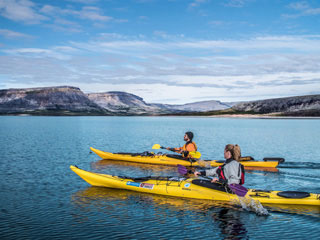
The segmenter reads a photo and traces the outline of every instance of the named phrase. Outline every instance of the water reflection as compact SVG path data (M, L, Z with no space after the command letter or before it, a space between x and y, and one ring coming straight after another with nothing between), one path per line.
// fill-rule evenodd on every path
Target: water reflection
M121 167L119 166L126 167L137 168L141 169L148 170L152 169L155 173L159 171L159 173L176 171L176 166L171 166L155 164L138 163L134 162L129 162L113 160L108 160L104 159L91 163L91 166L95 169L104 169L115 166ZM253 172L268 172L277 173L280 171L276 168L264 167L249 167L245 167L246 172L252 173ZM200 164L200 167L187 167L193 170L197 168L210 168L210 166L201 166Z
M236 211L228 208L223 208L220 210L212 214L212 218L217 222L222 234L224 237L224 239L242 239L246 238L247 232L245 226L241 221L241 213L240 211Z
M301 214L315 217L320 218L320 206L312 206L294 205L272 205L264 204L264 206L268 208L269 211L285 213L296 214Z
M177 168L177 167L168 166L162 165L147 164L128 162L109 160L99 160L99 161L91 163L91 167L93 170L97 170L101 172L106 173L112 174L114 171L114 174L119 175L123 174L128 175L129 174L136 176L138 174L142 176L176 176L178 175ZM118 173L120 172L121 174Z
M264 167L266 168L260 167L245 167L245 171L250 173L253 172L264 172L279 173L279 170L276 168L270 168Z
M265 223L271 216L259 216L252 212L225 202L217 202L208 200L186 199L143 193L100 187L88 187L87 189L76 192L71 196L71 202L74 207L72 215L74 222L83 225L91 224L93 222L97 222L111 231L119 233L119 237L123 237L122 233L131 234L138 232L145 235L140 236L145 239L149 233L155 238L155 233L159 234L156 238L172 239L197 238L200 230L202 237L210 237L220 239L248 239L253 227L259 219ZM311 215L310 208L306 207L304 208L293 206L278 206L277 209L273 208L272 211ZM270 227L277 229L277 225L273 225L273 221L269 222ZM317 220L320 216L318 211ZM118 231L122 229L125 231Z
M226 202L222 202L206 200L194 199L188 199L157 195L136 192L125 190L114 189L101 187L97 187L91 186L84 190L80 190L72 195L72 203L79 206L89 204L96 200L101 201L118 201L131 199L135 198L139 202L143 204L157 204L158 206L171 207L175 209L180 208L179 210L182 208L186 210L205 211L213 207L224 207L237 208Z
M155 205L176 210L188 210L200 212L204 212L209 210L218 208L219 209L231 209L237 212L246 211L239 206L235 206L232 202L224 202L196 199L189 199L166 196L135 192L131 191L91 186L84 190L80 190L72 195L71 200L74 205L83 207L91 204L95 201L104 202L116 202L119 204L128 204L128 200L134 199L134 202L141 204ZM263 206L269 210L275 212L280 212L297 214L310 215L320 217L320 206L287 205L282 205L264 204Z
M240 239L245 238L247 231L244 224L241 221L241 214L247 214L249 213L240 208L224 202L216 202L207 200L189 199L178 198L134 192L123 190L111 189L99 187L91 187L77 192L72 195L72 204L82 211L74 217L77 222L84 222L89 221L88 216L93 215L97 212L106 214L106 217L111 218L115 221L128 218L128 215L133 214L136 218L140 213L147 214L151 212L154 214L154 218L148 216L153 221L145 224L155 224L155 218L163 219L159 221L166 221L165 219L174 217L178 223L179 226L184 225L195 228L203 227L207 225L211 226L213 233L221 237L221 233L224 239ZM117 206L116 211L110 206ZM149 210L142 210L147 207ZM189 220L191 217L192 221Z

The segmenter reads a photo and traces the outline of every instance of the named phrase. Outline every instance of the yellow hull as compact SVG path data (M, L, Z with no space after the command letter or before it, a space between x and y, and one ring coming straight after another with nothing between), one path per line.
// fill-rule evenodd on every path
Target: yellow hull
M165 196L154 194L149 194L144 196L144 199L148 198L148 201L155 203L159 206L163 206L167 209L170 208L174 208L174 210L181 209L187 209L196 211L201 210L203 212L213 208L224 208L229 205L233 205L234 203L227 202L223 201L215 201L200 199L185 198L177 197ZM80 190L72 194L72 202L76 204L84 207L93 200L97 200L101 199L105 201L109 199L116 200L114 199L123 200L132 199L133 196L140 196L141 198L140 193L128 190L107 188L91 186L87 188ZM316 205L298 205L264 204L264 207L268 207L275 211L287 212L290 213L311 215L315 214L318 218L320 211L320 207Z
M143 156L133 156L130 154L118 154L114 153L106 152L90 147L91 151L95 153L103 159L112 160L123 161L143 163L151 164L170 165L177 166L175 165L191 166L212 167L216 167L222 165L223 163L219 161L215 160L200 160L193 162L186 160L173 158L168 156L164 154L163 155ZM255 160L250 161L246 160L247 161L241 161L241 163L244 167L273 168L278 167L278 161L253 161Z
M95 173L82 170L74 166L70 166L70 169L91 185L119 189L123 189L140 192L170 196L188 198L213 200L216 201L237 202L239 201L237 195L226 192L222 190L218 190L198 185L194 183L195 178L181 179L150 179L146 179L143 181L139 181L136 179L130 179L104 174ZM253 200L259 200L262 204L271 205L275 204L278 205L309 205L320 206L320 194L313 194L311 193L309 197L299 198L287 198L276 195L281 191L268 191L268 192L250 189L249 190L246 196L250 196Z

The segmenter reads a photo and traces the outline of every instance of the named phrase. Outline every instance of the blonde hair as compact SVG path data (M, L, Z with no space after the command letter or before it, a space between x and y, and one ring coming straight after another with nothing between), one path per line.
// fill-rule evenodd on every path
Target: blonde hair
M236 144L237 145L229 144L225 146L225 150L230 152L232 156L232 160L233 159L237 161L239 161L241 157L241 152L240 147Z

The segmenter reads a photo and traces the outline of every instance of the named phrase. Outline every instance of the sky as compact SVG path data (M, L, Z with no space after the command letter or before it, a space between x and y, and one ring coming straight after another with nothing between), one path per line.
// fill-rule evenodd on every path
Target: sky
M179 104L210 100L219 100L224 102L245 101L315 94L320 94L320 0L295 1L283 0L60 0L56 1L42 0L0 0L0 89L60 86L76 86L86 93L117 91L123 91L140 96L148 103Z

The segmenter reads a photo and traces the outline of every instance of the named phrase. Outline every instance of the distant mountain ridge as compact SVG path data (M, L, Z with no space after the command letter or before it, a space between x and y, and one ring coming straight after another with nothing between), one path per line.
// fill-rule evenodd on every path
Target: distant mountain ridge
M202 101L198 102L190 103L179 105L161 104L157 104L157 106L175 110L178 110L190 112L203 112L217 110L221 110L230 108L232 106L225 103L221 102L217 100L210 100L208 101Z
M240 103L233 106L232 109L236 111L246 112L250 112L263 114L272 113L281 113L282 115L299 116L320 116L320 95L308 95L304 96L300 96L280 98L262 100L245 102Z
M6 89L0 90L0 114L21 114L44 115L117 115L121 116L132 115L173 115L177 114L182 115L186 114L197 115L204 113L207 115L213 114L217 115L229 112L235 113L239 112L256 114L275 113L282 115L295 116L320 116L320 95L313 95L261 100L256 101L224 103L217 100L205 101L184 104L178 105L146 103L141 97L125 92L113 91L101 93L93 93L85 94L79 88L71 86L60 86L56 87L29 88L21 89Z

